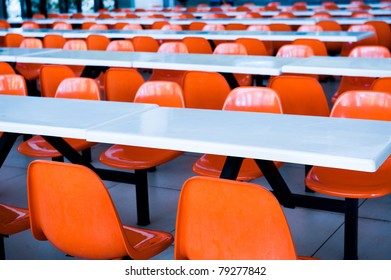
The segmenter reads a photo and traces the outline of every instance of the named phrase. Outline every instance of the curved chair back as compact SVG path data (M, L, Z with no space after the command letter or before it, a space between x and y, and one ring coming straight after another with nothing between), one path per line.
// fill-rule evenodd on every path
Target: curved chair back
M292 43L292 44L297 45L305 45L309 46L312 50L313 51L313 55L320 56L326 56L328 55L326 45L321 41L317 39L303 38L298 38L300 39L295 39Z
M144 82L144 78L142 76L137 70L128 68L109 68L105 73L105 79L104 83L105 89L105 99L108 101L133 102L137 91Z
M8 47L19 47L21 43L24 39L24 36L20 34L16 33L7 33L4 38L5 40L5 46Z
M157 51L159 48L159 44L157 40L149 36L135 36L132 40L133 45L136 52L157 52Z
M186 46L188 50L189 53L210 54L214 53L213 52L212 48L208 40L204 38L200 37L186 37L182 39L182 41Z
M138 90L134 99L134 102L145 103L149 103L156 104L160 106L169 107L184 107L184 102L182 90L180 86L177 83L168 81L149 81L142 84Z
M381 77L376 79L375 79L371 85L370 90L387 92L391 93L391 77Z
M277 52L276 56L279 57L309 57L314 55L314 52L310 46L306 45L293 44L289 44L281 47L280 48Z
M40 70L40 91L42 97L54 97L56 93L57 89L60 84L64 79L69 78L75 77L73 70L69 67L65 65L43 65Z
M103 35L95 34L89 34L86 39L87 49L90 50L106 50L106 49L110 42L110 39Z
M43 44L41 39L35 38L27 38L23 39L19 47L22 48L43 48Z
M106 48L107 51L129 51L133 52L134 51L134 47L131 41L127 40L114 40L109 43Z
M44 36L43 41L43 47L46 48L63 48L63 47L67 40L61 35L59 34L48 34Z
M53 24L53 29L56 30L71 30L73 29L71 24L70 23L62 22L58 22Z
M77 77L73 78L67 78L62 81L59 85L56 92L55 97L58 98L72 98L79 99L96 100L100 100L100 91L99 87L97 83L94 79L88 78Z
M66 42L63 47L63 49L76 50L87 50L87 45L85 40L81 39L73 39L66 41Z
M141 30L143 29L141 25L139 24L127 24L123 26L122 29L123 30Z
M11 65L6 62L2 62L1 60L0 65L0 73L1 75L8 74L16 74L14 69L13 69Z
M28 95L28 91L26 85L25 79L21 75L15 74L4 74L0 75L0 94L3 95L11 95L26 96Z
M276 259L297 259L295 248L287 221L279 203L271 192L261 186L244 182L204 177L193 177L185 182L180 195L177 214L177 219L175 235L174 258L178 260L194 259L203 260L238 260L263 259L267 260Z

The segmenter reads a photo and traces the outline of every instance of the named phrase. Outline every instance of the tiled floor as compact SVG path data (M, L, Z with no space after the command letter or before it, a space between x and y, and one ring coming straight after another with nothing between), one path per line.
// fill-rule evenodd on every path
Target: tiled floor
M313 256L322 259L328 259L338 260L343 259L343 214L300 208L295 209L284 209L290 226L297 250L299 255ZM174 161L158 167L156 172L149 173L149 180L151 223L147 228L158 229L174 233L177 202L181 187L186 179L195 175L190 168L199 155L186 153ZM391 196L387 197L362 201L359 212L359 259L378 259L386 260L391 259ZM32 159L18 154L14 147L0 171L0 202L26 207L27 203L26 194L26 168ZM21 233L13 235L5 240L6 258L22 260L35 259L72 259L56 249L46 241L38 241L33 238L29 230ZM130 185L105 181L115 203L123 223L136 225L134 187ZM303 183L304 175L304 169L302 165L286 164L280 170L288 184L294 192L304 193ZM93 163L100 166L97 158L100 153L108 145L100 144L93 148ZM173 259L173 245L166 251L155 257L155 259ZM333 84L323 84L327 93L332 92ZM268 186L263 177L254 181L263 186Z

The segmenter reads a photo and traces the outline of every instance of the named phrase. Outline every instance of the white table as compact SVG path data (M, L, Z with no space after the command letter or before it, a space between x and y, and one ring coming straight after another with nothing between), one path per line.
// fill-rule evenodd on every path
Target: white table
M241 30L243 31L183 31L161 30L150 29L142 30L64 30L42 29L31 29L12 28L8 29L0 29L0 36L4 36L8 33L17 33L27 37L43 37L49 34L57 34L61 35L65 38L86 38L92 34L99 34L107 37L111 39L132 38L136 36L149 36L156 39L165 39L180 40L186 37L200 37L209 40L234 40L240 38L253 38L265 41L292 41L300 38L317 39L324 42L355 42L373 36L373 32L358 32L336 31L310 32L286 31L275 32L253 31Z
M316 56L298 60L282 66L282 73L293 73L310 74L329 75L351 76L382 77L391 76L391 58L362 58L340 57L325 57Z
M52 49L43 49L23 48L0 48L0 57L1 61L10 62L16 62L17 57L22 56L27 56L29 55L42 53L43 54L47 54L56 50Z

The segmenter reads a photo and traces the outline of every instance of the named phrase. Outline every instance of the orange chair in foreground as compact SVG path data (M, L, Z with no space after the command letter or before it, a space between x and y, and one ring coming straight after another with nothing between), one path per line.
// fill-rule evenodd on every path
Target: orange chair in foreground
M185 182L180 194L177 215L174 250L174 259L179 260L294 260L298 259L290 229L281 206L271 192L261 186L250 183L206 177L193 177Z
M306 178L306 183L307 187L317 192L335 197L344 198L346 202L345 219L345 229L344 233L345 259L357 259L358 227L358 200L361 199L381 197L391 193L391 179L389 175L391 171L391 158L389 157L376 172L363 172L323 167L313 167L308 174ZM352 118L391 121L391 96L389 93L373 91L347 91L340 96L336 101L330 115L331 117Z
M133 102L136 94L141 85L144 83L144 79L140 73L136 69L122 68L109 68L105 73L105 79L104 83L105 89L104 88L105 96L105 100L110 101Z
M264 87L238 87L231 91L226 100L222 110L255 112L274 113L282 113L282 106L278 94L272 89ZM197 174L212 177L219 177L223 168L226 158L226 156L207 154L203 154L193 165L193 171ZM244 159L238 175L237 180L245 181L254 179L262 176L262 173L253 159ZM277 162L277 167L281 166L281 164Z
M71 68L65 65L43 65L40 70L40 91L42 97L55 97L57 89L61 82L67 78L74 78L75 74Z
M132 227L122 224L109 193L102 181L93 171L86 167L74 164L38 160L32 162L28 168L27 183L31 225L31 230L34 237L39 240L47 240L58 249L71 256L86 259L121 259L125 258L138 259L148 259L160 253L170 246L173 240L169 233Z

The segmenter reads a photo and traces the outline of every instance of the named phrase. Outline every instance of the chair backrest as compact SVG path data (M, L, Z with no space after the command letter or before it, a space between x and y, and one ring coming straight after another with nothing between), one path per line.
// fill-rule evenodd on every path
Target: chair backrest
M141 25L139 24L129 24L129 23L125 25L122 28L122 30L141 30L143 29Z
M288 44L280 47L277 52L276 56L279 57L309 57L314 55L314 51L313 50L310 46L306 45L292 44Z
M35 38L24 38L19 47L22 48L43 48L43 44L41 39Z
M58 34L48 34L44 36L43 41L43 47L46 48L63 48L63 47L66 42L66 40L62 35Z
M207 24L201 28L203 29L201 30L206 31L221 31L225 30L225 29L224 25L220 24Z
M188 108L214 109L221 110L226 98L231 90L229 85L225 78L221 74L213 72L194 71L190 71L185 74L182 87L185 101L185 106Z
M225 25L226 30L246 30L247 28L248 27L244 24L240 23L230 23Z
M69 67L65 65L42 65L40 69L40 91L42 97L54 97L56 93L57 89L60 84L64 79L69 78L75 77L73 70Z
M70 23L62 22L57 22L53 24L53 29L56 30L72 30L72 25Z
M203 30L203 27L207 24L204 22L191 22L189 25L188 30Z
M316 25L318 25L322 27L324 31L342 31L342 26L337 22L333 20L321 20L316 23ZM338 53L341 51L342 43L340 42L326 42L326 47L329 53Z
M105 90L105 99L108 101L133 102L137 91L144 82L144 78L142 76L137 70L128 68L109 68L105 73L105 80L104 84Z
M127 40L114 40L109 43L106 48L107 51L129 51L133 52L134 51L134 47L131 41Z
M323 29L320 25L312 24L313 25L307 24L309 25L303 25L299 26L299 29L298 27L297 31L304 32L319 32L323 31Z
M247 28L248 31L270 31L270 27L267 25L258 24L256 25L249 25Z
M352 49L349 54L349 57L359 57L378 58L390 58L391 56L390 50L383 46L379 46L375 45L377 46L358 46Z
M222 43L217 46L216 47L213 52L213 54L235 55L247 55L247 51L244 45L235 42L233 43Z
M335 102L331 112L330 116L334 117L355 118L363 119L382 120L391 121L391 94L386 92L375 91L369 90L353 90L351 91L347 91L341 94Z
M387 92L391 93L391 77L381 77L376 79L375 79L371 85L370 90Z
M93 24L87 29L92 30L108 30L108 29L107 25L103 24Z
M371 25L376 29L376 32L378 40L378 44L384 46L389 49L391 48L391 29L388 23L384 21L371 19L365 23Z
M170 24L162 26L161 30L170 30L179 31L183 30L182 26L177 24Z
M28 203L30 212L31 230L34 237L39 240L48 240L61 251L76 257L90 259L110 259L119 258L134 253L126 251L133 246L126 246L127 242L117 213L108 191L99 177L92 171L86 167L79 165L61 162L36 160L32 162L28 168L27 180L28 196Z
M7 33L5 36L5 46L8 47L19 47L22 41L24 40L24 36L20 34L16 33Z
M62 81L61 82L58 87L54 98L73 98L77 99L96 100L101 100L99 86L95 80L91 78L73 77L75 78L67 78Z
M136 52L157 52L157 51L159 48L159 42L155 39L149 36L135 36L132 40L133 45Z
M268 52L264 43L261 41L257 39L253 38L239 38L234 41L244 46L248 55L259 55L264 56L268 55Z
M0 73L1 75L8 74L16 74L15 70L13 69L11 65L6 62L0 62Z
M295 248L287 221L279 203L271 192L260 186L251 183L205 177L192 177L185 182L180 194L177 215L174 250L174 258L178 260L194 259L205 260L224 260L255 259L259 260L284 259L297 259Z
M87 45L85 41L86 40L80 39L72 39L67 41L66 41L65 45L64 43L63 49L76 50L87 50Z
M22 75L14 74L3 74L1 75L0 76L0 94L3 95L10 95L27 96L28 92L25 80L23 76Z
M160 106L169 107L177 107L184 108L184 102L182 90L180 86L177 83L169 81L148 81L141 85L137 92L133 102L145 103L149 103L156 104Z
M182 42L186 45L189 52L190 53L208 54L212 54L213 52L212 48L208 40L204 38L200 37L186 37L182 39Z
M276 91L280 98L284 114L310 115L317 116L329 116L330 110L324 91L318 80L312 77L302 76L294 76L284 75L274 77L270 80L268 86Z
M22 22L21 28L26 29L39 29L39 25L38 24L34 22L27 21L23 23Z
M273 89L265 87L257 87L251 86L249 87L238 87L232 90L227 97L225 101L223 106L223 110L240 111L256 112L273 113L282 113L282 105L280 99L278 95Z
M300 39L295 39L292 43L292 44L297 45L306 45L310 47L311 47L312 51L313 51L314 55L319 56L326 56L328 55L327 50L325 43L317 39L303 38L298 38Z
M160 53L188 53L188 50L186 45L182 42L166 42L162 44L161 44L157 52Z
M89 50L106 50L106 49L110 42L110 39L103 35L95 34L91 34L86 37L87 48Z

